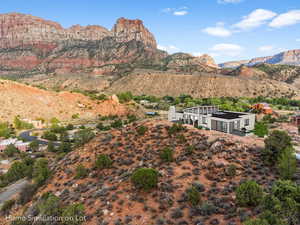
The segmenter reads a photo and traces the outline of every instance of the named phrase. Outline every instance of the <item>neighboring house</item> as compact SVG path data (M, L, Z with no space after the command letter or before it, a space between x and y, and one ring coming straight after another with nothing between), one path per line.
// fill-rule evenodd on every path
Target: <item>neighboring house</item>
M291 120L292 124L293 124L298 127L299 125L300 127L300 111L297 112L292 116Z
M170 121L180 121L186 124L190 124L196 126L231 134L241 135L245 135L254 129L255 123L255 114L249 113L232 112L228 111L222 111L216 106L199 106L185 109L181 112L177 112L174 106L171 106L169 110L168 119Z
M29 119L25 118L27 119L22 119L22 121L32 124L34 127L39 129L44 128L46 127L46 123L45 125L42 120L35 120Z
M264 114L267 114L272 115L273 113L273 109L270 107L268 103L260 103L253 105L251 108L260 112Z
M11 139L7 139L0 141L0 152L3 152L7 147L8 146L12 144L13 145L19 150L23 152L25 152L29 150L29 147L30 143L28 142L24 142L19 140L15 138L9 138Z

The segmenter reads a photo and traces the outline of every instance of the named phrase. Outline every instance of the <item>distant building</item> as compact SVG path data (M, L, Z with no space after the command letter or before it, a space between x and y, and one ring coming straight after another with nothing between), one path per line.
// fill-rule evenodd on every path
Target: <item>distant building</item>
M222 111L216 106L199 106L185 109L181 112L177 112L175 107L171 106L169 110L168 117L168 121L179 121L185 124L190 124L195 126L202 127L207 129L214 130L222 132L227 133L244 136L251 131L254 130L255 122L255 114L249 113L232 112L228 111Z
M300 127L300 111L298 111L292 116L291 120L292 124L293 124L298 127L299 125Z
M273 110L269 105L268 103L260 103L253 105L251 108L260 112L264 114L269 114L269 115L273 114Z
M28 142L24 142L19 140L15 138L9 138L11 139L7 139L0 141L0 152L2 152L8 147L6 146L13 145L20 151L25 152L29 150L29 147L30 143Z
M22 121L32 124L34 127L40 129L45 127L45 125L42 120L35 120L29 119L25 118L27 119L22 119Z

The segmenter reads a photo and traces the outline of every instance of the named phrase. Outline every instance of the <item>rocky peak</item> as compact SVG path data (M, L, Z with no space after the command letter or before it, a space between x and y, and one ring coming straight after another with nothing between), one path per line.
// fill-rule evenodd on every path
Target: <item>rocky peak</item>
M213 67L218 67L218 66L215 62L213 58L214 57L209 56L211 55L205 54L203 55L202 55L196 58L200 59L199 60L199 62L205 65Z
M40 47L43 46L47 46L48 50L51 50L56 47L58 42L63 41L75 39L84 40L98 40L111 35L110 31L102 27L98 26L90 26L84 27L77 25L72 27L68 29L64 29L60 24L52 21L45 20L41 18L29 15L18 13L11 13L7 14L0 14L0 48L12 48L20 46L32 46L32 45Z
M155 39L152 33L150 33L148 29L144 26L142 21L140 20L131 20L123 18L119 18L114 26L112 30L113 34L116 38L118 42L128 42L132 40L140 41L144 43L147 47L155 49L157 48L157 44Z

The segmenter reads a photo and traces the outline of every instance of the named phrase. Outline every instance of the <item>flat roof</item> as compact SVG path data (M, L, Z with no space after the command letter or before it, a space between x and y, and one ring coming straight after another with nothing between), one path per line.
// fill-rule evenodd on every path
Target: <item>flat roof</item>
M212 118L213 117L224 119L236 119L241 118L239 117L247 114L234 112L218 111L220 112L214 113L212 114Z

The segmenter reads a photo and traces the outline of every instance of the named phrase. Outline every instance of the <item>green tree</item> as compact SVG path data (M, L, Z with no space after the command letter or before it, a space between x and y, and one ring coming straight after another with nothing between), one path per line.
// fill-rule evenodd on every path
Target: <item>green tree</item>
M35 183L39 186L43 185L48 178L50 177L51 173L51 172L48 167L48 161L45 159L39 159L35 161L33 168L33 179Z
M256 218L258 219L251 219L245 222L244 225L271 225L268 223L269 222L264 219Z
M282 152L287 148L291 146L291 137L284 131L274 130L269 136L269 137L265 139L265 149L263 152L263 156L266 161L274 165L277 161Z
M255 135L257 135L259 137L263 137L268 134L268 129L267 125L263 122L256 122L255 125L254 131L253 131Z
M4 150L4 154L8 157L12 157L15 156L15 155L20 153L20 151L12 144L8 145Z
M280 157L279 158L278 167L280 175L282 179L292 179L293 176L296 171L296 167L297 165L296 159L295 152L292 146L289 146L282 152Z
M111 167L113 162L108 155L102 154L98 156L97 157L95 164L96 168L101 169L109 168Z
M32 151L34 152L39 150L39 142L36 140L35 140L31 142L29 146Z
M63 221L63 224L68 225L79 225L83 222L84 212L84 208L83 204L77 203L78 204L73 204L68 206L63 209L62 213L62 217L64 218L68 218L68 220Z
M192 186L188 189L187 190L186 195L187 193L188 201L194 206L196 206L200 204L201 202L201 194L197 189L196 187Z
M56 150L53 142L51 141L48 142L47 151L50 152L55 152Z
M160 158L165 162L172 162L173 160L173 150L170 148L167 147L163 149L160 153Z
M254 181L246 181L239 186L236 191L236 200L239 206L257 206L261 201L263 197L263 191L261 187Z
M39 211L42 215L49 216L57 216L61 215L61 210L59 202L59 198L54 195L55 194L49 193L44 193L41 199L42 200L37 206Z
M88 142L93 138L95 137L95 135L93 131L89 129L83 129L79 131L78 131L74 134L75 144L77 147L80 146L81 146Z
M86 177L88 173L87 169L81 164L79 164L76 168L76 173L75 177L76 179L80 179Z
M67 153L72 151L72 147L70 143L68 142L62 142L59 146L57 151L61 153Z
M42 136L42 138L43 138L50 141L57 141L57 139L58 139L56 134L50 131L45 131Z
M142 136L143 135L148 131L148 127L146 127L142 125L143 126L139 126L137 129L137 133Z
M144 191L148 191L151 189L156 187L158 182L158 173L155 169L149 168L139 168L132 174L131 179L132 182L136 188L146 190Z

